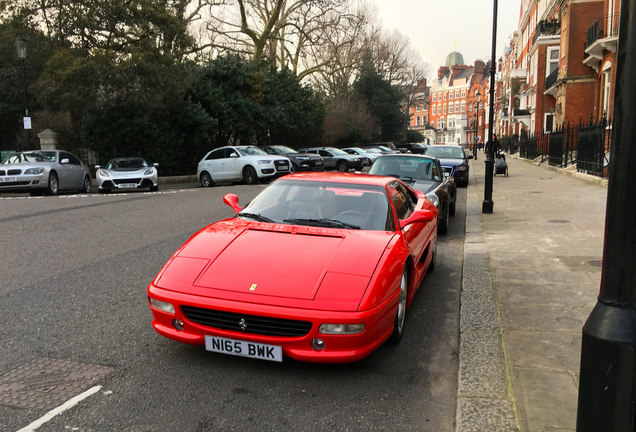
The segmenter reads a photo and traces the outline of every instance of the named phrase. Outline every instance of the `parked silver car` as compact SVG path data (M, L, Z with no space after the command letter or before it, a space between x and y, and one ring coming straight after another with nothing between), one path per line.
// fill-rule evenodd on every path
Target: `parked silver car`
M0 192L8 191L13 192L27 191L32 195L56 195L61 191L79 191L88 194L91 190L91 177L89 169L78 157L66 151L60 150L35 150L15 153L7 158L0 166Z
M158 164L149 165L144 159L137 157L125 157L112 159L103 167L96 165L96 180L99 193L106 193L115 190L125 190L149 188L150 192L159 190L158 183Z

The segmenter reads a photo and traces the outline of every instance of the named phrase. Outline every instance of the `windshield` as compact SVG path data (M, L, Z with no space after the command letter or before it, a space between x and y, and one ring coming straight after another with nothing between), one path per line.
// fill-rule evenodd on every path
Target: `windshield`
M372 230L392 230L392 219L385 189L379 186L313 181L285 180L281 179L273 183L239 213L238 217L266 222L336 228Z
M369 153L382 154L382 151L378 148L372 147L374 148L365 148L364 150Z
M429 181L433 179L433 170L434 164L433 160L418 157L406 156L397 156L395 157L381 157L376 160L368 172L370 174L392 176L407 180L422 180Z
M431 146L433 147L428 147L425 154L429 156L433 156L438 158L455 159L464 159L465 156L462 148L458 146Z
M113 159L108 162L106 169L111 170L126 169L140 169L148 167L146 161L140 158L122 158L118 159Z
M7 164L25 162L56 162L57 158L55 151L31 151L29 152L17 153L10 156L2 163Z
M334 155L347 155L349 154L340 149L336 148L329 148L326 150L328 150Z
M274 149L279 153L283 154L298 153L297 151L289 147L280 145L275 145L277 146L270 146Z
M268 153L262 149L257 147L249 146L251 147L237 147L238 152L243 156L258 155L268 155Z

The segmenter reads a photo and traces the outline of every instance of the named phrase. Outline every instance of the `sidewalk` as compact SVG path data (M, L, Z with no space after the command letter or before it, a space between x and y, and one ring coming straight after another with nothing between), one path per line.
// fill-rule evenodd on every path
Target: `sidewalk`
M509 177L495 176L493 188L494 214L481 214L484 191L484 158L481 152L478 161L471 161L471 176L468 190L460 333L460 357L456 431L461 432L520 431L575 431L582 326L596 303L600 284L607 189L601 185L536 165L529 161L508 157Z

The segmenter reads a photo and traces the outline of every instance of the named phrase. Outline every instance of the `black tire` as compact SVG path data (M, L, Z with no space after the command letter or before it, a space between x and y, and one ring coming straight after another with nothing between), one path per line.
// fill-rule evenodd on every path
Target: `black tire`
M336 166L336 170L340 172L347 172L349 169L347 161L341 160L337 162Z
M243 179L245 183L245 184L250 185L257 184L258 182L258 177L256 171L253 167L249 166L248 166L244 168L243 173Z
M394 344L399 343L402 338L404 328L406 320L406 311L408 300L409 274L406 264L405 265L402 276L400 280L400 296L394 324L393 332L389 338L388 342Z
M451 203L449 205L449 213L451 217L455 215L456 207L456 196L453 196L452 199Z
M57 195L59 192L59 180L57 175L55 172L51 172L49 175L48 183L47 187L46 192L47 195L52 196Z
M89 176L85 176L82 187L80 191L82 193L89 194L91 191L91 180Z
M443 214L438 223L438 232L441 234L445 234L448 232L449 218L449 206L448 204L446 208L443 212Z
M437 247L437 240L436 238L435 244L433 248L432 256L431 261L427 270L427 272L432 272L434 271L436 267Z
M202 187L210 187L214 185L214 183L211 176L207 171L203 171L200 176L200 182Z
M155 186L151 186L150 189L151 192L155 192L159 190L159 186L157 185Z

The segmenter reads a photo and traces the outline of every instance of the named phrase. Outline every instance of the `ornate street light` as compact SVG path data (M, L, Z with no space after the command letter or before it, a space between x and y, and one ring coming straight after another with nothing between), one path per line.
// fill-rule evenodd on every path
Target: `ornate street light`
M22 62L23 82L24 91L24 95L25 115L23 119L24 127L25 130L28 130L28 138L29 142L26 144L30 144L31 120L29 116L28 106L27 89L26 78L25 65L25 61L27 54L27 41L20 34L15 40L15 44L17 56ZM20 151L23 149L20 143Z

